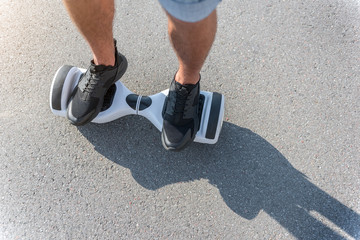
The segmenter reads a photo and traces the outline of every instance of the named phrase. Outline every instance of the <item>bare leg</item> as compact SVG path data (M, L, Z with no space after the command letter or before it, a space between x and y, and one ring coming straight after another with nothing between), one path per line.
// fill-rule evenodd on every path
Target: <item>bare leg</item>
M182 84L196 84L199 79L199 74L209 52L215 38L217 26L217 20L216 9L206 18L198 22L192 23L184 22L177 19L168 14L168 30L171 42L178 58L179 64L179 69L175 77L176 81Z
M168 96L165 100L164 105L165 109L162 133L161 137L164 149L178 151L184 148L193 141L198 130L199 126L199 100L200 84L197 84L200 78L199 74L214 40L217 26L217 17L215 9L209 16L202 20L194 23L184 22L177 19L168 14L168 30L171 41L179 62L179 69L175 76L175 81L171 82Z
M98 114L101 110L104 101L104 97L110 86L116 81L122 77L126 70L127 66L126 58L115 50L113 35L114 4L114 0L63 0L64 3L72 19L90 46L93 53L93 60L85 74L82 75L70 98L67 108L67 117L72 124L79 126L92 121ZM100 67L95 65L105 65Z
M98 64L113 66L115 63L115 52L113 40L113 30L114 6L114 0L63 0L64 3L72 19L90 46L93 54L95 64L100 65Z

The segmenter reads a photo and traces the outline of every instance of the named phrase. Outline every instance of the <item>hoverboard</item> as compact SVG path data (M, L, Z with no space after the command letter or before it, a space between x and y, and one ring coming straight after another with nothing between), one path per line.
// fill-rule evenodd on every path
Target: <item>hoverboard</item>
M119 80L109 88L104 98L104 103L100 112L92 121L94 123L106 123L131 114L144 116L160 131L162 131L163 119L163 109L164 101L168 94L168 89L156 94L149 96L143 96L135 94L125 87L123 83ZM194 142L213 144L217 142L222 126L224 114L224 95L214 92L200 91L200 99L199 110L200 124L199 129L195 137ZM72 93L81 77L87 70L72 66L64 65L57 70L52 82L50 92L50 106L51 110L54 114L66 118L67 106Z

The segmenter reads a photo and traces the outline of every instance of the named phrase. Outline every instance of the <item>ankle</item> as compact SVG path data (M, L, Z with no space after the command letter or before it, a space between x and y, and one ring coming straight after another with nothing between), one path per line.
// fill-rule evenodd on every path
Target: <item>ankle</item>
M200 79L200 74L198 73L189 74L185 74L179 70L176 74L175 77L175 81L183 85L189 84L193 84L194 85L198 83Z
M95 65L113 66L115 66L115 57L114 55L106 57L98 57L94 55L93 57Z
M97 52L93 50L93 60L96 65L113 66L115 66L116 62L116 47L113 42L113 44L107 44L106 47L103 44L102 48L97 48Z

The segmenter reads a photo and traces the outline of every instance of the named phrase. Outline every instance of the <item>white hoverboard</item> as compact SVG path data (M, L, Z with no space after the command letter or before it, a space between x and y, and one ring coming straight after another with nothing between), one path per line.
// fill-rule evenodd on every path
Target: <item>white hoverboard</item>
M110 87L104 98L104 103L101 112L91 121L94 123L104 123L109 122L127 115L135 114L143 116L150 120L155 127L162 132L163 118L163 109L164 101L168 94L168 89L156 94L149 96L143 96L135 94L126 88L121 81L118 81ZM199 106L200 126L194 141L199 143L214 144L217 142L222 126L224 114L224 95L214 92L200 91L200 102ZM81 76L85 73L86 69L77 68L72 66L64 65L57 70L52 82L50 92L50 107L52 112L56 115L66 117L67 107L69 99Z

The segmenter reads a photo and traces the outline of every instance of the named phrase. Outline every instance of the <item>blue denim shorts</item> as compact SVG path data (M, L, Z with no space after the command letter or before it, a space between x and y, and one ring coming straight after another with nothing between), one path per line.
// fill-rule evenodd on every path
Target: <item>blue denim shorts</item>
M216 7L222 0L158 0L162 6L169 14L178 19L187 22L196 22L201 20L205 18L211 14Z

